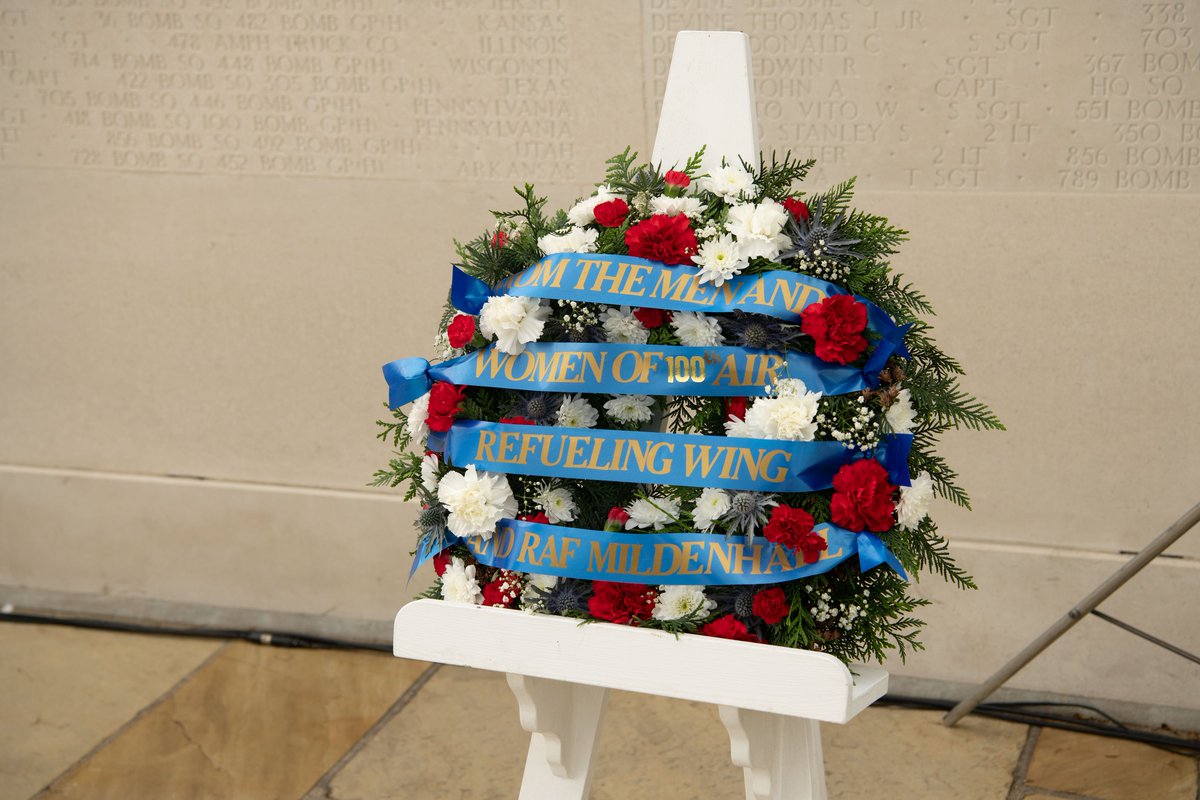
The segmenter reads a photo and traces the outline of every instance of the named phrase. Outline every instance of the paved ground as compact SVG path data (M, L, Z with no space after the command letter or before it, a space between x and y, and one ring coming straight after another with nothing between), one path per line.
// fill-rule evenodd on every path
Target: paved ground
M394 800L515 798L528 739L517 724L515 703L499 674L409 662L371 653L280 649L235 642L204 641L0 623L0 798L166 799ZM952 730L940 726L937 712L874 707L846 726L822 725L830 797L1010 800L1061 798L1112 800L1198 800L1198 761L1130 742L971 717ZM728 743L713 706L616 692L610 703L601 744L593 798L740 798L742 774L728 761Z

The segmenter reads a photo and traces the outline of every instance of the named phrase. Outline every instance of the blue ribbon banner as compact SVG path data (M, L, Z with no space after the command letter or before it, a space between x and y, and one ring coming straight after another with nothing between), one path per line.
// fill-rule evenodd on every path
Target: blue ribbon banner
M428 446L435 450L440 444L449 462L460 467L473 464L481 470L548 477L721 488L736 490L791 493L820 491L830 487L837 469L860 458L875 457L886 469L892 484L911 485L907 462L913 436L905 434L886 435L871 457L835 441L789 441L686 434L505 424L472 420L456 420L441 442L431 436Z
M479 562L492 567L527 573L631 583L687 585L746 585L784 582L823 573L857 554L862 572L885 563L907 580L900 562L874 533L854 533L824 522L813 529L828 540L817 562L805 565L802 554L759 537L750 545L715 533L617 533L503 519L491 538L446 536L439 541L431 536L418 549L410 575L423 563L453 543L465 545Z
M799 273L781 270L735 276L719 287L699 282L699 270L689 265L668 266L659 262L629 256L596 254L562 253L546 256L521 272L502 280L494 288L454 267L450 298L456 309L476 316L490 297L505 294L522 296L715 313L739 310L767 315L798 324L803 309L832 295L850 294L837 285ZM862 298L856 298L867 306L869 326L879 336L863 370L873 384L892 354L908 356L902 339L908 326L897 326L884 311Z
M435 381L530 391L623 394L718 396L765 396L767 386L785 378L800 378L809 390L829 395L844 394L871 388L861 369L822 362L813 355L792 351L785 354L741 347L693 347L627 344L541 342L528 344L522 354L508 355L491 346L432 366L423 358L400 359L382 367L389 387L389 405L395 409L426 393Z

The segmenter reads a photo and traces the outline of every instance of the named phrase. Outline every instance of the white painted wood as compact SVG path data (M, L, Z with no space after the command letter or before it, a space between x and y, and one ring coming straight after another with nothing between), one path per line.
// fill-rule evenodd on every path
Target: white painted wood
M682 165L703 146L707 147L702 167L706 170L719 166L723 156L731 164L738 164L741 157L751 164L757 163L759 152L759 132L755 103L749 39L745 33L724 31L682 31L676 36L651 163L662 164L663 170Z
M730 737L731 757L734 764L743 768L746 799L752 800L825 800L827 796L819 727L817 720L785 716L721 705L718 711Z
M598 732L607 698L607 689L508 672L507 681L518 702L521 725L531 736L520 796L521 800L540 800L544 798L559 798L563 800L584 800L590 791L591 765L598 739Z
M888 672L874 666L854 665L855 679L845 665L831 655L695 635L676 636L659 631L604 623L583 624L567 618L435 600L417 600L403 607L395 618L394 655L581 684L679 698L843 724L887 691Z

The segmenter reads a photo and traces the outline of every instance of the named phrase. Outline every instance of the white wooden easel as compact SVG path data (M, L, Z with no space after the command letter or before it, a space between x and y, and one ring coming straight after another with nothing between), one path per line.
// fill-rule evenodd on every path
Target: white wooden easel
M584 800L590 791L591 766L609 688L717 704L730 738L732 763L743 768L746 800L823 800L827 797L818 721L845 723L888 691L888 673L879 667L855 665L855 675L834 657L824 654L695 635L680 636L605 623L582 624L566 618L424 599L402 607L394 623L395 656L504 672L519 705L521 726L532 734L520 796L521 800ZM757 159L758 140L748 36L734 32L681 32L677 37L652 159L665 169L679 165L706 144L705 169L718 166L723 156L733 164Z

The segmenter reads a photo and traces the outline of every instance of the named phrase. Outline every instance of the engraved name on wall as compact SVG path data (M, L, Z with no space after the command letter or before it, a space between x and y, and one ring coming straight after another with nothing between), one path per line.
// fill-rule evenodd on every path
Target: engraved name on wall
M0 9L0 165L144 171L369 178L535 180L572 179L577 104L568 94L572 44L560 0L538 0L531 12L512 2L391 2L387 0L6 0Z
M947 4L926 0L889 3L880 0L706 1L646 0L648 112L653 117L665 83L673 36L682 29L741 29L750 34L764 150L787 149L818 159L817 184L859 175L872 189L1195 193L1200 184L1200 3L1055 3L994 0Z
M764 149L788 149L819 160L816 184L858 175L873 188L898 190L1191 193L1200 185L1200 2L1059 4L988 0L948 5L926 0L886 3L879 0L644 0L641 16L598 13L558 0L5 0L0 5L0 166L415 180L578 182L592 179L596 159L629 143L605 119L636 120L649 144L676 31L683 29L741 29L751 35ZM641 97L614 89L604 76L640 68L645 79Z

